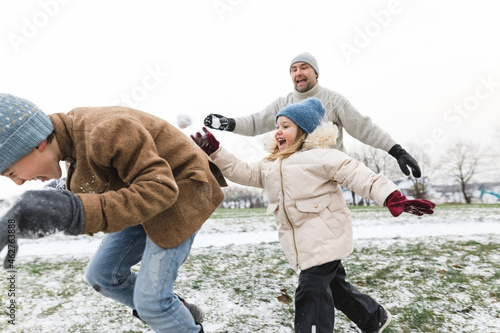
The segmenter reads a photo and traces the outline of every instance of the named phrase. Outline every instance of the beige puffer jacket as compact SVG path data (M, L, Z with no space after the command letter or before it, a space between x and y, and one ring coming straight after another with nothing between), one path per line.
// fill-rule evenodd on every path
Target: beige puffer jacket
M243 185L264 188L269 199L268 213L274 213L282 247L292 267L303 270L335 260L343 259L353 251L353 241L351 216L342 192L341 185L355 192L364 198L368 198L383 206L389 194L400 189L382 174L376 174L361 163L336 149L328 149L335 143L336 129L331 123L324 123L309 135L301 150L287 158L273 161L264 160L250 164L239 160L223 148L219 148L211 157L229 180Z

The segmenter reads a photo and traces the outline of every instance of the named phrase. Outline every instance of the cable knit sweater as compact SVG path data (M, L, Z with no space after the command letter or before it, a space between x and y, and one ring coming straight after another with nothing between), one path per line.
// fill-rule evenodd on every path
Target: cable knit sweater
M286 106L291 104L300 102L310 97L314 97L320 100L323 104L326 110L323 121L327 122L331 122L337 126L338 130L337 142L334 148L345 152L346 151L343 141L343 127L353 137L362 142L375 148L378 148L388 152L396 143L389 134L373 123L370 118L361 114L357 110L345 97L338 93L316 84L314 88L304 93L300 93L296 91L291 92L285 97L280 97L260 112L244 117L235 118L236 125L233 133L250 136L259 135L274 130L274 118L279 111Z

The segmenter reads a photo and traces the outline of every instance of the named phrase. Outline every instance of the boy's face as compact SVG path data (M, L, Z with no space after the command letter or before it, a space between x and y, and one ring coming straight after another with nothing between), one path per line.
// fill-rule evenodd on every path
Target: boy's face
M17 162L4 171L1 175L9 178L18 185L23 185L26 181L37 180L46 181L52 179L57 179L61 178L62 173L59 161L47 148L46 142L44 141L36 148Z
M287 117L283 116L279 116L277 120L276 127L275 138L278 148L280 152L285 150L293 144L297 136L298 126L291 120Z

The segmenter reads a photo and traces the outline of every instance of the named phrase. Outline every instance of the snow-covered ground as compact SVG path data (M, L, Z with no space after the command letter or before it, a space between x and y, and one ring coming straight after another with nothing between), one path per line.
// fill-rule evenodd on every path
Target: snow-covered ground
M353 226L355 246L386 248L394 243L405 244L427 239L452 239L457 238L500 243L500 206L483 207L479 206L465 210L443 206L438 206L434 215L420 218L406 214L394 219L385 209L353 209ZM136 329L137 322L119 324L113 319L116 315L113 301L103 298L88 288L82 295L72 297L71 303L58 296L43 299L43 307L29 304L31 311L42 311L37 315L25 313L18 318L18 327L7 326L8 332L39 332L28 328L39 327L44 332L65 332L65 328L69 321L82 320L82 328L85 321L98 320L102 332L151 332L147 328ZM234 218L228 218L226 214L216 215L207 221L198 234L193 247L193 255L221 255L222 251L248 254L249 249L267 247L276 250L278 239L273 217L263 215L262 210L252 213L239 214L238 210L234 210ZM84 236L71 237L59 234L36 240L19 240L20 246L16 264L58 261L85 260L90 259L104 235L98 234L92 237ZM225 299L219 290L209 294L195 290L190 296L195 298L196 302L209 309L219 322L206 322L205 327L207 332L233 332L227 329L228 323L238 316L239 311L247 311L232 300L222 302L226 308L220 308L221 303L213 304L213 299ZM65 273L55 270L48 274L40 274L40 282L43 287L56 290L61 287L59 282L52 281L49 275L59 276ZM111 315L94 319L92 313L77 314L83 309L74 309L74 304L80 302L85 307L103 308L99 312L112 311ZM257 317L267 320L277 314L270 311L268 303L259 302L257 306L262 307L254 310ZM189 274L202 274L187 267L181 279L181 289L184 283L189 287L196 278ZM37 286L24 286L22 298L26 303L30 293L37 293ZM290 328L270 328L264 332L291 332ZM54 321L53 312L59 313L60 327L51 327ZM6 293L0 296L3 308L6 304ZM348 326L340 332L356 332ZM0 254L0 259L5 257L5 248ZM244 290L245 281L238 281ZM23 284L21 276L17 284ZM3 212L5 208L0 208L0 216ZM255 258L247 259L255 262ZM66 316L71 319L63 320ZM290 277L294 282L295 277ZM91 301L88 295L92 295Z
M500 235L500 209L482 211L477 209L474 216L463 216L461 210L440 212L438 208L435 215L422 218L404 214L397 218L392 217L388 212L382 210L375 213L370 209L366 209L366 215L362 209L355 210L353 224L353 232L355 241L365 239L389 239L449 236L483 235L488 234ZM195 239L194 248L220 247L235 244L257 244L263 242L272 242L279 241L272 216L265 217L259 215L250 219L262 221L252 221L246 224L238 224L234 225L229 222L223 223L218 219L211 219L206 222ZM59 234L53 236L36 240L19 240L20 247L17 259L43 256L47 257L58 256L91 256L100 244L103 234L98 234L92 237L86 236L71 237ZM5 249L0 253L0 257L5 254Z

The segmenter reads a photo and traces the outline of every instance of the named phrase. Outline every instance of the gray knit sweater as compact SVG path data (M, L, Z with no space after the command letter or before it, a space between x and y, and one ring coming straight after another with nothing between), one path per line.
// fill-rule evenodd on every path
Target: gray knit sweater
M323 121L330 121L338 127L338 133L337 142L334 148L346 152L343 140L343 127L353 137L362 142L375 148L381 149L388 152L396 143L389 134L373 123L370 118L359 113L355 107L342 95L334 91L321 87L318 83L314 88L304 93L300 93L296 91L291 92L285 97L280 97L260 112L244 117L235 118L236 124L234 132L242 135L253 136L265 133L275 129L275 116L281 109L288 105L300 102L310 97L314 97L320 100L323 104L326 110Z

